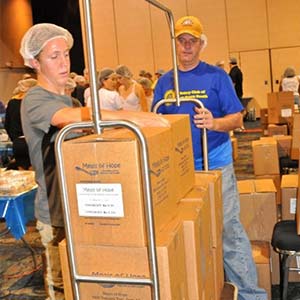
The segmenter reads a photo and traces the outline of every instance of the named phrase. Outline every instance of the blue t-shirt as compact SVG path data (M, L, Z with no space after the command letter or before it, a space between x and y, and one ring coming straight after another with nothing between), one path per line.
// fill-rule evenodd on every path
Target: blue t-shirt
M243 107L236 95L231 79L225 71L217 67L208 64L204 62L201 62L192 70L185 72L178 70L180 98L197 99L201 101L205 107L212 113L215 118L223 117L229 114L233 114L242 111ZM214 169L222 167L232 162L232 151L230 139L228 132L222 132L207 130L209 169ZM176 106L176 104L164 104L158 108L158 113L167 114L189 114L191 124L195 167L197 169L202 169L202 137L201 130L195 126L193 120L195 113L194 108L196 103L190 102L182 102L180 106ZM166 99L175 98L173 69L159 78L154 93L154 97L152 107L161 99Z

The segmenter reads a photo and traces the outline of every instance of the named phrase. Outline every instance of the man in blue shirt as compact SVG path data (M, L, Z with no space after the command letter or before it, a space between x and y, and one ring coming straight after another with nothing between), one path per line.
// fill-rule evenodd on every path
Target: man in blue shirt
M205 48L207 41L201 23L195 16L184 16L177 21L175 27L176 47L178 59L178 73L180 98L197 99L203 103L205 108L198 108L193 102L184 102L179 106L172 104L166 104L159 107L158 112L164 114L189 114L191 122L195 170L202 170L203 164L201 138L201 129L206 127L208 140L208 161L209 169L217 169L222 170L223 222L224 227L223 236L224 267L226 280L232 282L238 287L240 300L267 300L267 293L262 289L257 287L257 280L256 267L253 261L250 242L239 219L239 198L233 166L231 142L228 132L242 126L242 112L243 108L236 94L230 78L223 70L199 60L200 52ZM165 74L159 79L155 89L153 106L162 99L175 98L173 69Z

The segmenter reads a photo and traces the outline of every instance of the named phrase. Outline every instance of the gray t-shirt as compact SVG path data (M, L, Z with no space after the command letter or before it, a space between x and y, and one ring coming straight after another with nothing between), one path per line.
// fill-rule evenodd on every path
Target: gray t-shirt
M51 120L54 114L60 109L68 107L72 107L72 101L69 96L61 95L50 92L38 86L36 86L29 90L22 102L21 111L22 126L26 140L28 144L30 157L33 168L36 173L36 180L38 185L38 189L35 201L35 215L38 220L53 226L64 226L60 194L57 183L53 183L53 178L57 179L55 175L56 170L55 163L49 165L49 161L44 159L42 148L42 145L51 128L51 132L58 132L55 127L51 126ZM49 168L49 167L53 169L52 176L47 178L45 168ZM54 142L55 133L50 140ZM50 147L50 152L54 151L54 147ZM54 153L51 154L54 158Z

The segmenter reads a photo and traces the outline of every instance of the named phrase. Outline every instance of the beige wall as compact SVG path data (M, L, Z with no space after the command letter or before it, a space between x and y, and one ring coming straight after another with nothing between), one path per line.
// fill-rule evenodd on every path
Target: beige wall
M118 1L114 0L107 1L101 0L95 0L91 2L92 6L92 12L94 36L95 52L97 68L108 67L114 67L119 64L126 64L136 76L142 68L154 73L158 68L169 69L172 67L172 57L170 32L166 16L164 12L145 1L135 0ZM161 0L160 3L171 9L175 20L186 14L193 14L199 17L203 21L205 31L209 40L207 49L203 53L203 59L213 64L218 60L227 60L228 56L228 48L225 7L224 1L216 0ZM210 17L214 14L214 18Z
M32 24L32 17L30 0L0 0L0 99L6 102L10 99L12 92L16 85L17 81L21 78L25 71L22 58L19 53L20 41L25 32Z
M278 90L278 83L285 67L293 64L300 74L300 61L298 53L300 49L300 25L297 14L298 10L298 0L288 0L283 3L281 0L176 0L161 0L160 2L172 10L175 20L184 14L191 14L199 17L204 26L204 30L208 38L208 46L201 55L202 59L212 64L219 60L227 61L229 55L236 56L244 74L244 97L253 97L251 104L258 110L267 106L266 96L268 92ZM136 76L141 68L153 72L159 68L168 69L172 68L171 43L169 29L164 12L144 1L136 0L119 1L115 0L106 1L102 0L93 0L92 4L97 62L97 69L106 66L114 67L119 64L125 64L129 66Z
M160 2L172 10L175 20L184 14L191 14L199 17L203 24L205 32L208 37L208 46L201 55L203 60L213 64L218 60L228 60L229 55L236 56L244 73L244 94L255 98L254 103L257 109L266 106L266 93L272 90L277 91L280 78L286 66L294 66L300 74L300 24L298 15L299 0L242 0L161 0ZM170 35L165 13L143 0L91 0L95 49L97 70L103 67L114 67L121 63L129 66L136 76L142 68L152 72L159 68L168 69L172 67L171 44ZM0 0L0 99L7 99L21 73L23 67L18 52L20 39L24 31L31 23L31 13L29 7L29 0ZM13 69L9 69L6 65L8 61L13 61Z

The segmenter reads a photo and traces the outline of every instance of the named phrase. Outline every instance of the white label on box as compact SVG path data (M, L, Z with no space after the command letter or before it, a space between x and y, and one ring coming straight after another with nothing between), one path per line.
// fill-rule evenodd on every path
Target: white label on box
M291 117L292 115L292 109L288 108L284 109L281 109L281 117Z
M294 198L290 198L290 214L296 214L296 200L298 199Z
M122 193L122 189L121 184L117 183L104 184L98 183L89 183L85 184L76 184L77 199L79 214L79 216L86 217L100 217L117 218L124 217L124 211Z
M300 257L298 256L296 256L296 258L297 268L300 269ZM300 271L296 272L299 274L300 274Z

